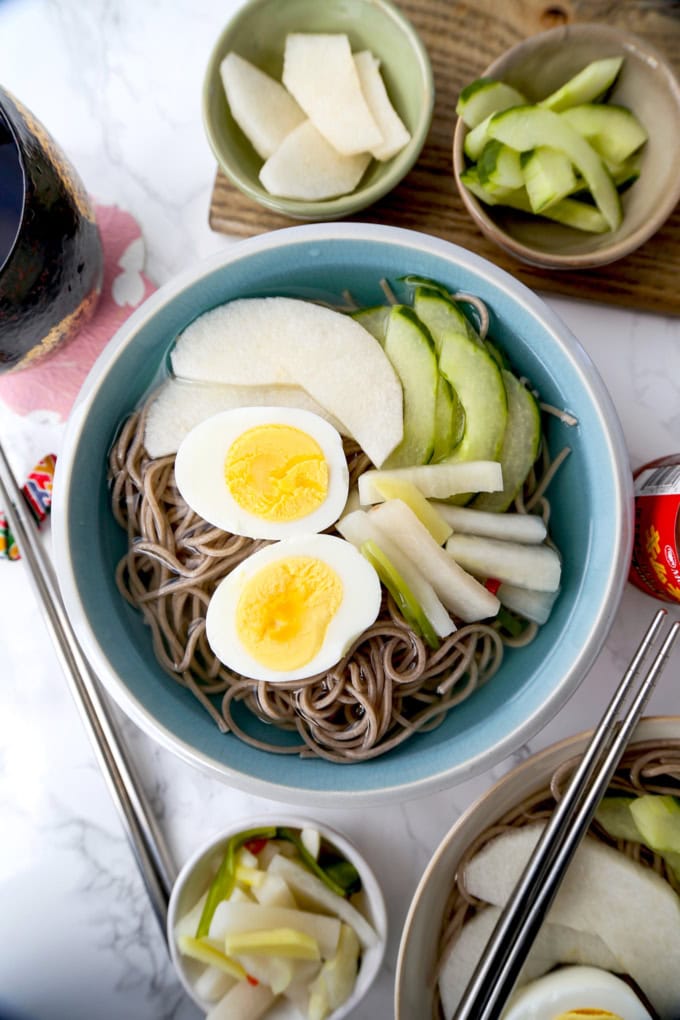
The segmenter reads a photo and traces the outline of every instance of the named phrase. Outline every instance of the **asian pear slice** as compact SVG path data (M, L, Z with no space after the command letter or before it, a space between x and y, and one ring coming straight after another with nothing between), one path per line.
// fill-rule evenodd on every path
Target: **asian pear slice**
M548 921L598 935L645 994L662 1020L671 1020L680 1014L680 898L660 875L609 846L586 837L576 852L548 915ZM464 875L465 887L471 895L497 906L503 906L517 882L544 828L542 822L508 831L486 844L467 864Z
M370 161L370 154L342 155L331 145L309 120L305 120L289 134L261 168L259 176L262 184L270 194L285 198L314 201L328 199L352 192L356 188Z
M221 62L220 71L227 100L234 119L260 156L265 160L278 148L285 137L305 119L305 115L288 91L277 81L236 53L232 52Z
M598 936L559 924L543 923L518 978L517 988L545 974L559 964L585 964L616 972L621 970L621 964ZM458 1007L463 993L486 947L488 941L501 913L500 908L489 906L480 911L465 923L459 934L444 954L438 980L445 1019L450 1020Z
M383 137L364 97L348 39L344 34L291 33L287 36L284 56L283 83L319 131L336 150L345 156L372 150L383 142Z
M359 76L362 91L371 112L383 136L383 142L371 150L372 156L381 161L389 160L407 144L411 136L391 103L379 68L380 62L369 50L354 54L354 60Z
M236 385L296 385L301 387L328 413L337 419L376 465L380 465L403 437L403 405L401 385L388 359L377 340L350 317L311 302L283 297L238 299L210 310L193 321L179 336L171 356L173 371L178 378Z
M199 382L170 378L160 386L146 414L145 422L144 443L149 456L156 458L176 453L182 440L196 425L220 412L242 407L289 407L309 411L325 419L339 432L347 431L299 386L233 386L219 383Z

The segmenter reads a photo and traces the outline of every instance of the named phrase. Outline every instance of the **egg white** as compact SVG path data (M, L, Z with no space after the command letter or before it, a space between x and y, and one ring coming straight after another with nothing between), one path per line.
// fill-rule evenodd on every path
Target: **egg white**
M284 407L247 407L225 411L207 418L192 429L180 443L175 460L175 480L182 497L193 510L209 523L225 531L252 538L276 540L298 535L320 532L331 526L341 515L347 499L349 484L348 469L340 435L330 424L312 412ZM251 513L239 504L230 493L225 480L225 460L229 449L241 434L252 428L271 424L279 424L299 429L318 443L328 467L328 490L324 501L318 508L298 519L287 521L271 521Z
M652 1020L651 1016L629 985L618 977L602 969L586 966L570 966L559 969L531 982L519 990L512 998L509 1006L503 1014L502 1020L549 1020L570 1009L585 1008L606 1010L620 1016L625 1020Z
M351 544L334 536L313 534L293 538L267 546L247 558L222 580L211 597L206 616L206 635L211 649L222 663L239 674L253 679L277 682L302 679L328 670L341 659L355 639L376 620L381 605L381 586L375 570ZM276 671L264 666L251 656L243 644L236 625L236 609L245 585L267 564L297 556L308 556L324 561L338 574L343 586L343 595L339 608L329 623L321 649L304 667L294 671Z

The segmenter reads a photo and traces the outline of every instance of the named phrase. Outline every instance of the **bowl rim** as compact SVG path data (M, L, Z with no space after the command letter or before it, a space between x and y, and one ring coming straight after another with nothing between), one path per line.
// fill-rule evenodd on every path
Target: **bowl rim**
M460 176L465 166L463 144L467 128L459 115L453 132L452 153L454 179L461 199L468 213L485 236L503 250L530 265L551 269L576 270L608 265L630 254L656 233L673 211L680 198L680 175L676 176L676 186L660 196L652 217L630 234L590 252L566 254L545 251L519 241L499 226L480 201L461 183ZM655 65L657 72L664 77L669 94L673 97L680 116L680 81L664 55L652 44L642 37L612 25L590 22L576 22L552 28L524 38L498 56L477 77L494 77L513 57L546 41L563 41L571 36L600 36L604 39L620 41L627 51Z
M419 880L411 900L403 923L395 968L394 995L395 1020L409 1020L401 1010L403 974L412 924L425 889L449 849L460 833L469 823L482 803L499 796L508 782L527 774L527 787L531 790L531 772L548 758L558 754L565 759L571 750L585 745L595 730L587 729L561 738L542 748L510 769L472 802L459 816L444 835L435 849ZM680 737L680 715L643 716L626 747L652 739L660 724L670 723L677 725ZM649 738L646 734L648 730L652 731Z
M361 180L353 192L330 199L316 201L284 198L272 195L252 184L248 175L241 174L224 155L216 129L210 116L210 96L214 81L220 77L219 66L223 58L222 52L226 38L240 22L245 21L253 11L272 2L272 0L249 0L230 19L220 33L212 49L204 75L202 91L202 119L209 144L221 170L238 189L252 200L264 207L293 219L308 220L327 220L352 214L374 203L397 185L419 158L432 122L435 94L433 73L428 51L414 26L390 0L367 0L369 7L380 10L398 26L408 40L417 60L422 78L423 100L416 128L406 146L389 161L389 170L368 187L362 187Z
M362 974L367 956L363 955L354 989L349 999L329 1015L329 1020L340 1020L358 1005L375 981L380 971L385 955L389 930L386 904L383 890L372 867L353 841L333 827L317 819L284 811L244 816L231 822L199 845L181 867L173 883L169 901L165 929L172 963L181 984L189 996L200 1008L205 1009L205 1005L196 995L193 987L187 977L174 937L174 927L177 920L178 907L186 881L195 868L222 846L234 835L252 828L276 825L299 829L307 827L316 829L325 840L332 844L355 866L361 877L369 920L378 935L378 943L370 953L366 974Z
M509 273L476 254L436 237L402 228L371 224L335 222L287 227L239 241L180 272L155 291L128 318L96 360L80 390L69 416L56 466L51 522L55 560L62 597L83 651L105 688L128 716L153 739L185 761L215 777L249 793L303 806L326 802L352 807L403 801L450 787L495 765L541 729L566 704L588 672L603 645L615 617L625 586L633 539L633 486L624 434L614 404L592 360L559 316L539 297ZM549 698L498 741L465 760L424 776L388 785L316 791L313 787L286 785L279 780L257 778L229 765L181 738L163 724L138 700L112 666L92 627L80 596L69 539L67 494L72 484L77 485L68 451L77 446L90 411L106 381L109 370L148 321L170 301L200 279L240 259L271 249L334 240L385 244L427 252L482 275L528 313L550 336L558 335L576 362L589 396L608 425L607 448L616 490L612 551L607 582L609 595L593 620L586 640Z

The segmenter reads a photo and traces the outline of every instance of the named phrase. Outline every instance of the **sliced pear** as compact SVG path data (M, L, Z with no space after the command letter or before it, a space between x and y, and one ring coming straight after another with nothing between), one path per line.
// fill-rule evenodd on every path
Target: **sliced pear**
M318 130L339 153L347 156L369 151L383 143L383 136L364 97L348 39L344 34L291 33L286 38L282 82Z
M360 503L366 505L382 502L384 498L380 492L379 485L383 480L408 481L418 488L425 497L442 500L469 490L480 491L494 491L502 489L503 485L501 463L494 461L470 461L461 463L444 463L381 471L371 470L365 472L360 476L358 484Z
M305 114L290 94L281 84L235 52L230 52L221 63L220 72L229 108L234 119L260 156L265 160L278 148L286 136L305 119Z
M629 974L645 994L660 1016L668 1018L680 1015L680 898L661 876L613 848L586 837L576 852L548 915L548 921L598 935L621 964L621 972ZM544 828L543 822L508 831L486 844L465 867L464 885L471 895L497 906L503 906L518 880Z
M317 942L324 958L331 956L336 950L341 927L337 919L308 911L263 905L256 903L231 903L223 900L217 907L210 928L210 939L215 940L224 940L226 936L275 929L293 929L307 934ZM284 879L288 877L275 870L271 874L277 874Z
M402 384L404 403L403 439L399 446L391 453L386 463L387 468L424 464L428 462L433 452L435 436L435 410L439 374L433 343L427 330L421 325L409 306L397 305L391 309L385 336L384 349Z
M183 439L196 425L218 413L240 407L267 406L297 408L315 413L326 420L342 434L348 435L346 428L298 386L234 386L226 384L190 381L170 378L161 385L148 409L144 424L144 444L150 456L154 458L176 453Z
M239 299L217 307L198 317L179 336L171 355L172 366L176 376L186 379L236 385L296 385L301 387L330 414L339 420L376 465L380 466L403 437L402 390L398 377L379 343L358 323L346 315L310 302L281 297Z
M269 193L280 197L309 201L319 201L336 197L353 191L360 181L370 161L370 155L366 153L344 155L338 152L317 129L310 120L305 120L287 135L273 154L269 157L260 170L259 179Z
M426 499L418 488L411 482L407 480L397 479L387 473L375 483L377 489L384 499L401 499L416 515L425 526L438 544L442 545L452 533L453 528L433 504Z
M368 50L353 55L359 77L361 88L369 108L383 136L383 142L371 149L372 156L380 161L388 160L398 153L410 140L411 135L391 103L379 68L381 62Z

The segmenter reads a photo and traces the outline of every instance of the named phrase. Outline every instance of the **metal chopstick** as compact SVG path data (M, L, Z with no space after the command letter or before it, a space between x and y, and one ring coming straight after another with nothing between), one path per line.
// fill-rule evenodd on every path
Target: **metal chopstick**
M162 933L165 939L168 901L176 871L161 831L127 753L118 737L115 723L97 688L97 682L82 652L64 608L52 564L43 549L37 529L0 442L0 498L19 549L29 569L48 631L54 643L56 652L124 827Z
M680 630L680 620L672 625L622 720L616 723L616 717L634 682L642 662L655 640L667 612L661 608L653 619L600 722L564 795L552 816L502 913L452 1020L497 1020L501 1015L532 945L578 847L638 722Z

